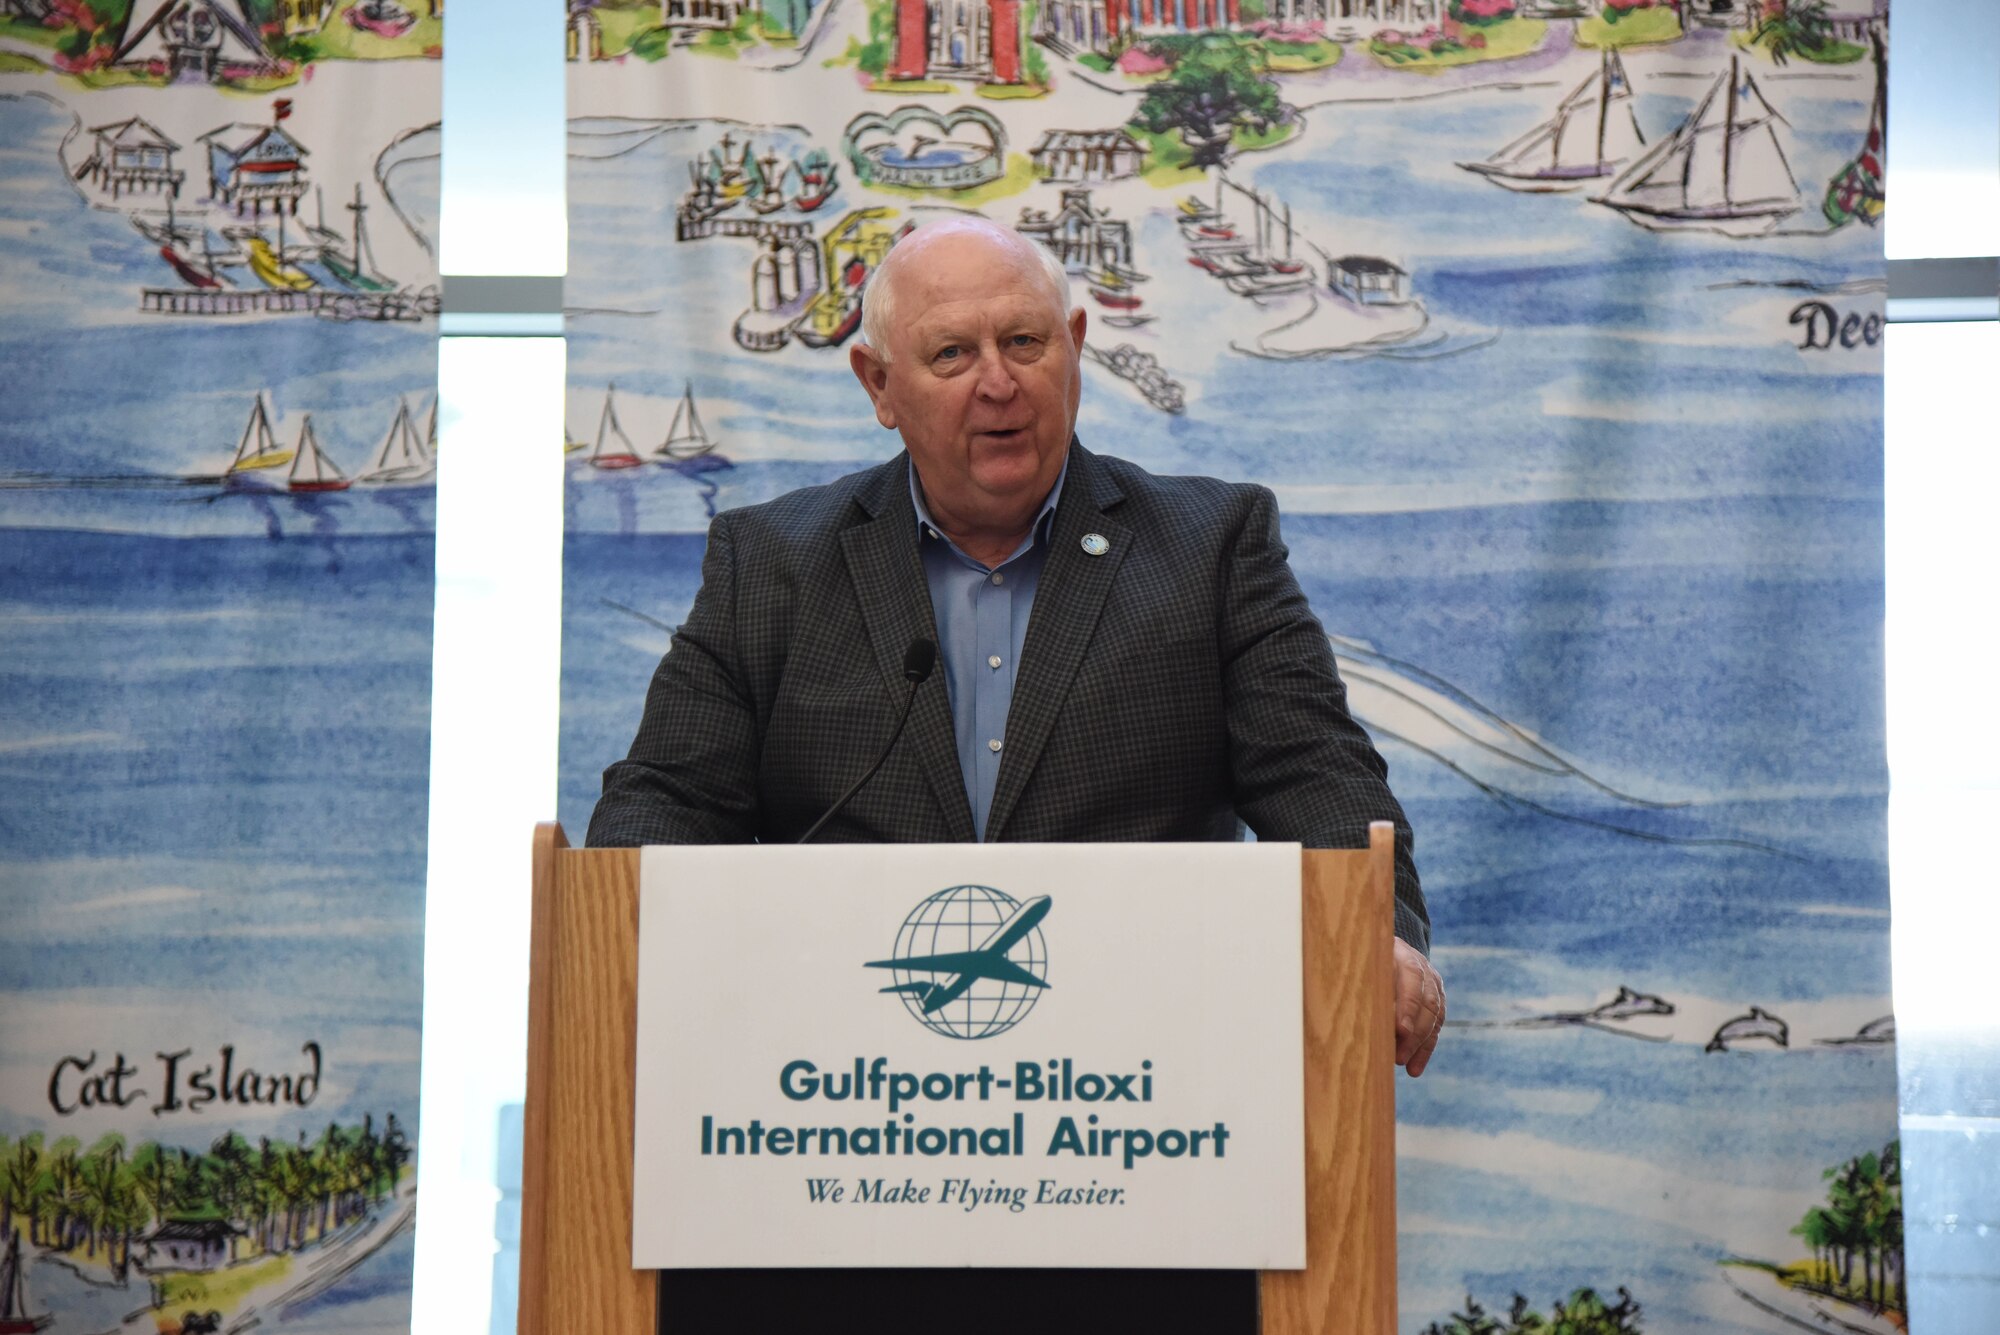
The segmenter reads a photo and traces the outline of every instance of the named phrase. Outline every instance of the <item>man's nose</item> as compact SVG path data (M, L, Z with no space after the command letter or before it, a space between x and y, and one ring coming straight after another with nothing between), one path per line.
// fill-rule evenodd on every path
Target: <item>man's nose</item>
M988 347L981 350L977 390L982 398L995 401L1004 401L1012 397L1017 387L1010 364L997 347Z

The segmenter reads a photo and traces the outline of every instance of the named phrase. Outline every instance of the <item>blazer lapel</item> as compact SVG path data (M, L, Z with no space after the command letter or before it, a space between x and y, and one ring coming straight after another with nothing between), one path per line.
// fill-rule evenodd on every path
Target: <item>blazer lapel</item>
M1036 765L1094 634L1104 603L1133 539L1132 532L1102 512L1122 497L1099 473L1090 454L1073 443L1069 475L1052 525L1049 553L1040 578L1008 713L1002 761L987 825L987 841L997 841ZM1090 555L1081 544L1088 534L1100 535L1110 545L1103 555Z
M844 531L840 544L885 683L899 710L908 687L903 676L903 657L915 639L937 640L925 574L916 545L916 515L909 500L903 455L882 469L883 480L858 499L873 517ZM959 764L942 670L934 669L931 678L918 688L900 747L913 749L956 841L971 842L975 832Z

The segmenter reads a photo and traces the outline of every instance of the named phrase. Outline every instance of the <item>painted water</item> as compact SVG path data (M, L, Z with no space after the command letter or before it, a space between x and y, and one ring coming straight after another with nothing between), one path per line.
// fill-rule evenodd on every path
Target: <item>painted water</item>
M222 483L259 391L281 446L291 449L309 415L322 450L350 478L366 469L401 402L423 417L436 379L433 329L302 317L189 320L139 316L138 291L168 278L155 251L117 211L93 207L65 178L60 155L80 121L54 98L0 95L0 285L10 304L0 337L6 408L0 425L0 887L0 1136L91 1154L110 1135L203 1155L225 1134L283 1148L365 1121L416 1141L434 556L434 488L420 484L297 495L275 490ZM337 1260L296 1307L320 1329L406 1330L412 1244L404 1189L329 1242L295 1253L292 1278ZM26 1248L32 1310L54 1313L58 1332L151 1328L149 1278ZM420 144L387 165L413 218L436 217ZM286 1319L287 1280L262 1289L262 1319ZM197 1103L195 1071L232 1091ZM102 1081L120 1063L132 1069L116 1087Z
M1792 1262L1809 1250L1790 1230L1823 1196L1822 1172L1895 1136L1894 1044L1873 1042L1889 1009L1881 657L1880 353L1880 238L1860 227L1827 232L1816 199L1853 151L1871 91L1865 74L1758 70L1801 192L1801 211L1767 238L1652 233L1577 194L1515 195L1460 169L1534 126L1597 59L1554 51L1511 67L1521 82L1401 100L1320 103L1288 84L1306 119L1298 150L1238 157L1230 181L1290 204L1302 253L1383 255L1408 271L1422 332L1371 347L1336 332L1352 316L1332 294L1247 299L1188 267L1178 200L1241 207L1209 181L1162 192L1135 180L1094 187L1093 204L1130 223L1149 326L1111 330L1091 302L1093 347L1145 350L1185 389L1185 413L1158 412L1128 381L1092 365L1078 427L1084 444L1155 469L1262 482L1278 491L1293 564L1331 635L1412 820L1454 1022L1423 1080L1399 1082L1402 1326L1415 1331L1474 1297L1503 1313L1517 1290L1542 1310L1582 1285L1636 1296L1647 1332L1768 1332L1786 1327L1740 1259ZM751 300L747 241L672 242L656 189L728 128L790 156L811 142L797 127L598 118L571 123L570 437L587 444L610 381L628 434L648 451L689 381L724 468L601 472L573 454L567 504L561 817L572 832L586 825L600 770L629 745L650 673L694 595L707 518L892 456L899 444L875 425L839 351L738 352L727 322ZM1713 77L1652 53L1628 53L1641 129L1656 140L1686 116ZM1004 221L1057 204L1054 184L983 206ZM1531 767L1487 743L1500 733L1561 758L1560 773ZM1624 990L1641 999L1630 1018L1576 1023Z

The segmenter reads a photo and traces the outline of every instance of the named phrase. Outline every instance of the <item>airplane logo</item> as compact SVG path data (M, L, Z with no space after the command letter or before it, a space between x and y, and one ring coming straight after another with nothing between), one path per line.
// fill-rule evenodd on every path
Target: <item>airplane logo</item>
M1050 910L1051 900L1047 895L1025 901L974 950L867 962L866 967L936 975L940 981L902 983L879 989L883 993L906 993L918 998L921 1011L929 1016L959 998L977 981L988 980L1041 989L1050 984L1007 957L1009 950L1040 923Z

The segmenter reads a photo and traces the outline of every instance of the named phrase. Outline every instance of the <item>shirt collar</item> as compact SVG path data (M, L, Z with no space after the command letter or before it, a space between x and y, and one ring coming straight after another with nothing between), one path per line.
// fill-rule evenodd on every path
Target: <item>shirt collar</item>
M1063 466L1047 497L1037 513L1027 536L1007 560L1011 561L1046 534L1053 514L1059 501L1070 464L1070 454L1066 451ZM956 544L950 542L932 519L925 502L913 461L906 453L907 479L920 541L926 531L934 532L963 557Z

